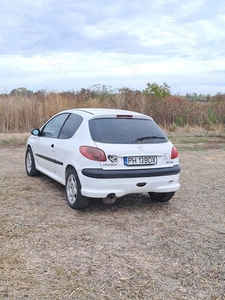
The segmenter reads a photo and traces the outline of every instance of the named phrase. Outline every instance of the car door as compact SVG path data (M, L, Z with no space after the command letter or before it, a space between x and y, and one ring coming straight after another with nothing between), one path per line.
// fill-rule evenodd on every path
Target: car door
M40 136L36 139L35 146L35 158L37 162L40 167L44 171L55 173L56 171L56 167L57 163L62 163L57 161L56 160L56 147L58 139L59 134L62 127L69 115L68 113L64 113L59 115L58 115L45 124L46 125L42 128Z

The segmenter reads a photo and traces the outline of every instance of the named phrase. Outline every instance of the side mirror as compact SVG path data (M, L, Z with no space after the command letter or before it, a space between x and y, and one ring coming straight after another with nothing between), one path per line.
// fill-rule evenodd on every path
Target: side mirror
M31 132L32 135L36 136L40 136L40 130L36 128L37 129L33 129Z

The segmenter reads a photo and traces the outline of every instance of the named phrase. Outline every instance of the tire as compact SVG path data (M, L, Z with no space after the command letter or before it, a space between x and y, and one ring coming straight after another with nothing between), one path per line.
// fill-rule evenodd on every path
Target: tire
M84 209L88 206L89 202L89 198L81 195L81 185L77 174L75 170L71 168L67 171L66 176L66 186L65 184L67 202L69 206L73 209L77 210Z
M174 196L175 192L162 193L158 193L150 192L148 193L150 197L153 201L160 202L166 202L168 201Z
M31 177L39 175L39 171L36 169L33 153L31 148L29 146L26 151L25 160L25 166L26 172L28 176L33 176Z

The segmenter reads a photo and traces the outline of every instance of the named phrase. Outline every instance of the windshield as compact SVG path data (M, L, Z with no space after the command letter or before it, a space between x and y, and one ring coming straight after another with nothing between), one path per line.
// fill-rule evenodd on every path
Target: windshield
M159 127L153 120L136 118L99 118L97 119L91 119L89 122L90 133L93 140L97 142L105 143L120 144L139 144L160 143L164 143L168 141L168 139L164 133Z

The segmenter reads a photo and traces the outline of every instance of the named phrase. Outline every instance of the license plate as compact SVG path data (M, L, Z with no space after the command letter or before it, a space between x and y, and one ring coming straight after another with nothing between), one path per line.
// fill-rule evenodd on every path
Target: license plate
M157 164L157 156L142 156L138 157L137 156L133 157L124 157L124 165L130 166L145 165L153 165Z

